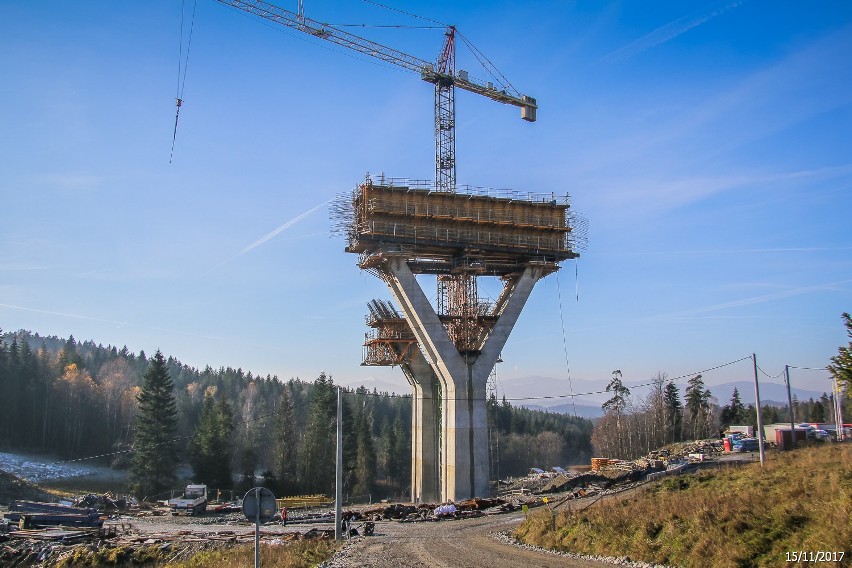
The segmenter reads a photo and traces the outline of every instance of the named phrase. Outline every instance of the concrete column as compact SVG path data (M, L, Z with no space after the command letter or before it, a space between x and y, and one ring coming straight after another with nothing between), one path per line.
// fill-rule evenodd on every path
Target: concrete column
M442 398L441 413L441 462L440 467L441 501L456 501L490 494L489 473L486 386L488 377L536 281L542 275L539 269L528 267L518 278L508 281L495 312L498 319L492 331L484 341L480 355L461 356L403 258L390 258L387 264L387 284L403 311L441 387ZM418 470L424 473L424 468L413 464L413 477ZM423 455L425 446L418 446L418 455ZM421 479L421 487L425 488L425 482Z
M418 350L410 362L402 365L403 371L413 388L412 421L411 499L415 503L434 503L440 501L439 472L439 425L440 389L435 373Z

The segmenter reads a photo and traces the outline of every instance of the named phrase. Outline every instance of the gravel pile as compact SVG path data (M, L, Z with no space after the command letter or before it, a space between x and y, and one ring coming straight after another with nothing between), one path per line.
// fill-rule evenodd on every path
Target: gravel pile
M510 532L504 531L489 534L497 541L529 550L559 556L584 560L600 561L629 568L678 568L664 565L654 564L632 560L628 557L618 557L587 555L567 552L555 551L535 546L522 543L513 538Z

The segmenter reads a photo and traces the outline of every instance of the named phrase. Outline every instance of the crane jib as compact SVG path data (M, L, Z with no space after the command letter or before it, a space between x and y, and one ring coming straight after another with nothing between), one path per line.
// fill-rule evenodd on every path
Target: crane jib
M485 96L495 101L521 107L523 119L530 121L536 121L537 102L534 98L523 95L514 95L495 87L489 83L483 84L471 81L465 71L461 71L455 76L439 73L430 62L356 35L260 0L216 0L221 3L278 23L307 34L336 44L415 72L419 72L423 80L434 84L441 83L454 86L464 90Z

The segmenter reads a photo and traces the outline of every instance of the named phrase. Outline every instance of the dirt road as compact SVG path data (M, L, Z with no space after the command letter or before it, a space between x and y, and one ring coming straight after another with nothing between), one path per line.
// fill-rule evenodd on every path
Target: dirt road
M494 532L510 530L524 519L522 515L510 514L451 521L410 523L384 522L376 524L375 536L364 538L351 545L327 564L327 568L344 568L357 567L386 568L391 566L401 568L557 568L588 568L613 567L608 563L570 558L526 549L500 542L488 534Z

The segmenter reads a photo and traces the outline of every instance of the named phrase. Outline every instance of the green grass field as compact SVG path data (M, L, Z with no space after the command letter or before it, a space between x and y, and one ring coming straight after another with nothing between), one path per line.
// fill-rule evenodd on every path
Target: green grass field
M599 555L628 556L632 559L685 567L767 567L800 566L798 562L788 562L787 552L844 552L842 561L808 564L815 566L852 566L852 444L819 446L785 453L770 453L763 468L757 463L700 472L654 482L628 497L604 500L583 511L559 513L554 522L549 511L539 511L516 529L515 536L523 542L557 550Z

